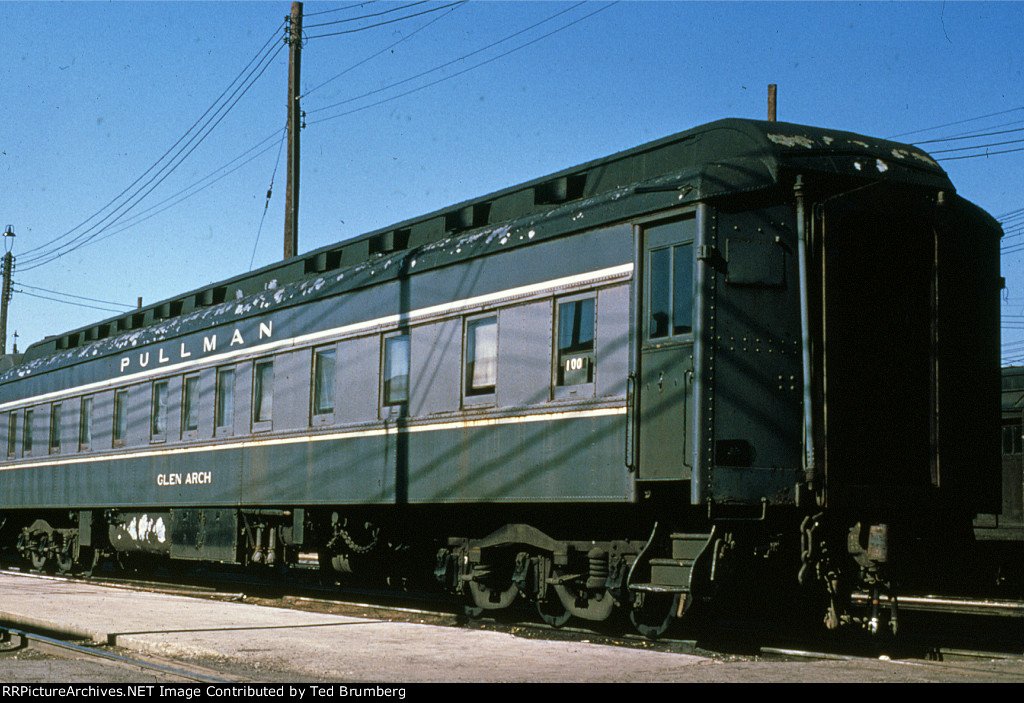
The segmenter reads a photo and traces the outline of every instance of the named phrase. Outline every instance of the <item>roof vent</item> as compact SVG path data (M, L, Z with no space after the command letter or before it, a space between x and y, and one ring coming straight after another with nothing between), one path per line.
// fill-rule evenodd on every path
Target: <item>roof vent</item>
M445 230L448 232L455 232L478 227L486 226L488 224L491 204L488 202L471 205L445 214Z
M222 286L218 286L204 290L195 295L194 307L205 307L222 303L226 300L226 288Z
M557 204L581 198L584 192L587 177L585 173L561 177L534 187L534 204Z
M372 255L381 255L403 250L407 248L411 233L411 229L399 229L376 235L369 240L369 253Z

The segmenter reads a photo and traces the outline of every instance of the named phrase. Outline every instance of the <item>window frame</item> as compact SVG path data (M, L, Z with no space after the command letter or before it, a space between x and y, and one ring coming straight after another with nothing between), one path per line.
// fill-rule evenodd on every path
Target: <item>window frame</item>
M229 436L234 434L236 410L236 394L237 366L231 365L218 367L215 370L214 409L214 436ZM222 381L229 373L231 379L229 392L225 394ZM225 408L224 397L229 399L230 406Z
M596 386L597 341L598 329L598 298L597 291L589 291L578 294L556 297L553 302L552 361L552 371L551 384L555 398L567 396L594 395ZM565 383L563 366L565 362L561 346L561 308L587 300L592 301L591 330L590 350L586 352L567 352L565 357L574 357L583 354L588 358L588 380L575 383Z
M21 456L25 457L32 456L33 446L33 429L35 409L33 407L25 408L22 430Z
M337 378L337 344L332 344L312 348L311 353L310 417L310 425L315 426L333 424L335 411L337 404L336 382ZM322 380L320 376L321 369L320 358L331 358L331 365L330 378ZM323 380L327 380L327 391L330 401L330 408L323 408L318 402L323 394L317 392L324 388Z
M1022 426L1020 420L1016 418L1010 422L1004 421L1001 428L1002 438L1002 451L1003 455L1021 455L1024 451L1024 435L1022 435Z
M17 418L18 414L18 410L13 410L8 413L8 420L7 455L10 459L16 456L17 446L17 431L18 423Z
M121 447L126 445L129 428L128 416L129 408L128 404L129 400L129 388L114 389L113 406L112 431L112 447ZM119 434L119 412L123 409L124 416L124 430L123 434Z
M78 441L79 451L91 451L93 438L92 425L94 402L95 396L91 395L81 397L79 408L79 422Z
M463 320L462 358L461 371L462 401L464 406L494 405L498 379L498 369L500 357L499 340L499 315L497 309L488 312L467 316ZM493 345L494 349L492 379L494 384L475 386L473 378L477 371L477 363L484 357L478 357L476 350L477 337L471 333L488 322L493 325Z
M698 294L696 287L697 220L695 211L688 211L676 217L660 217L639 223L643 244L640 249L643 259L643 287L644 291L639 320L640 326L641 346L646 349L658 348L666 344L691 343L694 339L694 330ZM677 277L680 272L685 272L688 283L688 327L676 332L677 317L686 306L676 304L680 301L679 294L685 290L679 288ZM667 304L669 314L664 334L655 335L653 322L655 301L660 299ZM655 255L667 253L667 275L663 281L663 289L655 285L656 266L654 260ZM688 252L686 257L678 257L680 248ZM680 225L684 229L677 233L670 229Z
M406 412L411 392L411 335L408 328L383 335L381 343L380 391L380 405L384 414L396 414ZM402 377L388 375L392 366L390 352L398 343L404 343L405 349L405 383L404 396L391 398L392 385L392 379Z
M182 392L180 433L183 440L193 440L198 438L198 434L200 419L201 387L201 377L199 373L182 376ZM189 427L189 414L190 408L195 419L195 427Z
M169 412L170 400L169 392L170 388L168 379L159 379L153 381L151 385L150 422L150 441L155 443L166 442L168 433ZM160 408L158 389L163 389L163 406ZM158 426L158 420L161 416L163 420L163 426L162 431Z
M58 402L50 404L48 439L47 445L49 454L61 454L61 440L62 404Z
M274 357L262 357L253 361L251 404L252 432L259 432L270 431L273 427L275 361ZM262 391L269 386L261 375L268 367L270 371L269 394ZM269 412L263 413L265 402L269 398Z

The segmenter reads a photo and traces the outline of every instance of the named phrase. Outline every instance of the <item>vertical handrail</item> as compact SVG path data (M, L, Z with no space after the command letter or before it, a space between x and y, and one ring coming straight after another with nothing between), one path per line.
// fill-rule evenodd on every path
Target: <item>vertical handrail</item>
M813 488L817 473L814 446L814 439L812 393L810 318L809 309L806 222L804 195L804 185L802 175L797 175L794 186L796 202L798 258L803 382L803 395L804 473L807 484Z

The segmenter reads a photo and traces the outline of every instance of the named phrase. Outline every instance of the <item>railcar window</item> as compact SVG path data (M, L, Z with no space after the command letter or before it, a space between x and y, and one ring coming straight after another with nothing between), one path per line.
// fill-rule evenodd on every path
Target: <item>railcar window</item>
M314 350L313 363L313 393L312 406L314 415L324 415L333 413L334 407L335 359L335 348L322 348Z
M9 412L8 433L8 442L7 453L10 458L16 455L17 430L17 411Z
M234 417L235 369L231 368L222 368L217 370L215 426L218 431L225 432L233 427Z
M22 434L22 454L26 456L32 453L32 423L34 419L35 412L31 407L25 411L25 428Z
M128 389L124 389L115 391L114 400L113 446L121 446L125 444L127 439L128 411Z
M198 429L199 401L199 375L185 377L183 388L182 417L182 437L195 437Z
M273 360L256 362L254 369L253 402L253 423L268 423L272 421L274 371Z
M385 338L384 343L383 404L389 406L399 405L408 402L409 392L409 379L410 349L409 334L404 334Z
M650 278L649 339L656 339L692 332L692 292L693 282L692 259L692 243L650 251Z
M1010 374L1004 373L1002 377L1002 390L1024 390L1024 374L1017 372Z
M151 422L151 439L154 441L161 441L166 439L167 425L168 393L168 383L164 381L153 382L152 391Z
M50 453L59 453L61 448L61 403L53 403L50 408L49 443L49 449Z
M692 301L693 279L693 244L673 246L673 335L688 333L692 331Z
M25 413L25 421L23 429L23 438L22 449L24 457L32 454L33 437L32 433L33 427L34 411L31 409L27 409Z
M1005 424L1002 429L1003 443L1003 454L1021 454L1024 449L1021 448L1024 443L1022 440L1022 427L1020 423Z
M492 315L467 321L466 326L465 359L465 394L471 396L494 394L497 375L497 317Z
M87 396L82 398L81 402L79 428L79 447L80 451L86 451L91 449L92 435L92 418L93 396Z
M591 297L559 303L557 310L557 327L558 331L556 356L557 370L557 385L562 386L589 383L593 381L594 365L594 339L595 299Z
M671 278L671 250L667 248L650 252L650 278L649 335L652 340L669 336L669 323L671 316L670 290L669 286Z

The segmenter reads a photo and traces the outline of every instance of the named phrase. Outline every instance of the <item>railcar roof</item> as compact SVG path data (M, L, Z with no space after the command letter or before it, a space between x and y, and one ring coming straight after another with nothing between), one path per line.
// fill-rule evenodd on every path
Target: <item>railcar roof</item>
M384 228L219 282L123 315L43 340L27 348L25 362L89 345L96 351L95 342L128 334L138 339L139 331L187 316L194 320L201 316L212 322L227 305L276 289L280 300L280 287L339 270L344 270L415 249L435 248L475 231L499 231L502 225L526 219L556 221L568 210L616 200L618 209L605 209L624 218L634 214L624 196L637 195L641 206L649 211L676 204L770 188L785 182L786 175L798 171L921 185L953 192L952 186L940 166L924 152L911 146L839 131L778 122L724 119Z

